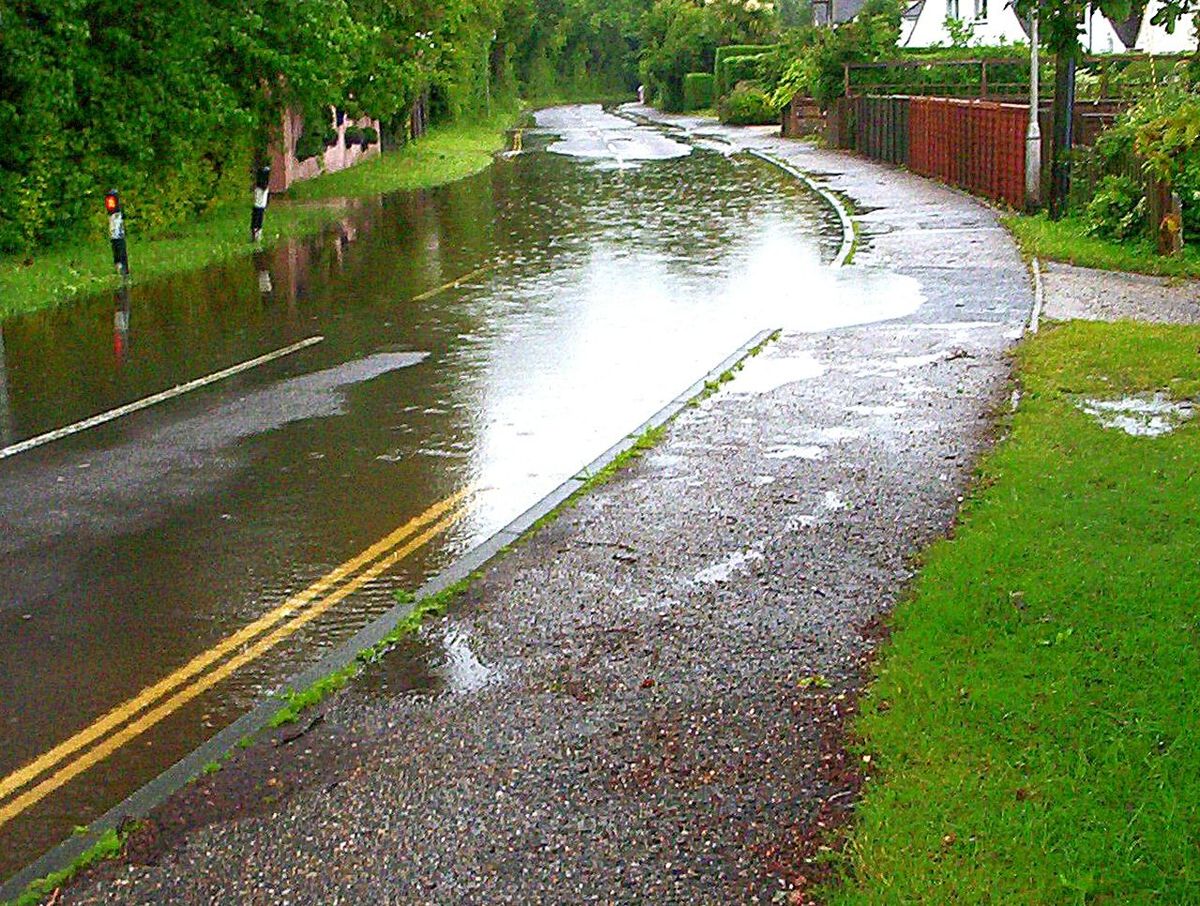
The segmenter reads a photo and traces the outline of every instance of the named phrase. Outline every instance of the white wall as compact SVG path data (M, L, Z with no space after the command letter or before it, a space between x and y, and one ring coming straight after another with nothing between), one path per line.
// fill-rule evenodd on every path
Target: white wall
M982 0L931 0L927 0L920 16L907 38L902 33L900 46L915 47L925 47L938 45L949 46L951 42L949 33L944 26L947 17L954 17L954 6L958 7L957 17L975 26L973 43L987 45L1024 42L1028 40L1018 18L1008 0L986 0L986 15L977 18L977 5Z
M1174 33L1169 35L1162 26L1151 26L1150 21L1163 5L1157 0L1151 0L1145 12L1136 48L1139 52L1152 53L1185 53L1197 50L1197 35L1191 15L1186 16L1177 22Z
M1127 49L1109 19L1097 9L1093 8L1085 20L1083 33L1081 37L1081 44L1085 52L1093 54L1124 53Z

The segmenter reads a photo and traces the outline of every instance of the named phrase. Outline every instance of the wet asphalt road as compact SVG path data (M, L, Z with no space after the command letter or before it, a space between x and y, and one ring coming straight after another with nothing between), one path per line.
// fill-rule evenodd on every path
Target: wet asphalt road
M592 107L542 113L543 128L526 134L523 154L503 157L486 173L439 190L338 204L344 215L319 237L218 267L0 324L0 447L311 337L324 338L309 348L131 416L0 461L0 875L16 870L173 763L394 603L393 592L416 587L573 474L766 324L814 328L881 319L918 308L915 284L852 294L822 267L837 251L831 213L792 179L766 164L636 126ZM269 615L289 611L324 575L467 486L474 491L450 524L310 622L284 621L288 634L223 678L218 671L253 648L239 634ZM145 702L142 691L169 678L179 684ZM55 755L30 776L16 774L47 751Z
M288 746L259 745L173 798L132 842L128 861L101 868L62 896L63 903L361 903L801 902L814 831L844 814L869 767L844 749L843 720L859 691L880 624L911 576L908 557L948 528L1007 390L1008 352L1029 316L1033 299L1024 265L991 211L969 198L883 166L773 138L764 130L730 130L682 119L684 125L783 155L856 201L865 243L841 280L863 292L917 289L921 304L889 321L823 330L790 329L719 394L680 415L661 445L493 567L454 610L322 708L323 722Z

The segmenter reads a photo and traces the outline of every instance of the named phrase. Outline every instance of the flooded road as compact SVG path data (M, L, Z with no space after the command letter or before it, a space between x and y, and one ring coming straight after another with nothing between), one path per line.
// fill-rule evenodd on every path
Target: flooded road
M413 589L551 491L762 327L822 329L910 314L921 302L912 287L894 282L865 293L862 279L850 289L825 267L839 246L836 218L798 182L764 162L688 144L589 107L544 112L517 154L502 156L488 172L442 189L342 204L344 217L316 239L196 273L0 324L0 447L6 447L307 340L297 351L106 423L0 460L0 878L8 875L136 789L388 607L399 589ZM390 561L255 656L247 628L292 613L330 573L389 536ZM179 701L133 732L135 718L168 692ZM142 691L183 671L184 680L152 697ZM202 675L213 681L188 698L178 692ZM470 664L470 651L452 651L449 661Z

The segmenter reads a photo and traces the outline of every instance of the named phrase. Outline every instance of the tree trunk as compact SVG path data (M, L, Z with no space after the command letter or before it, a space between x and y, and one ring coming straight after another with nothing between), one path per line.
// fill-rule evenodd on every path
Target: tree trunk
M1055 88L1054 103L1052 169L1050 208L1051 219L1058 220L1065 215L1069 202L1071 175L1071 151L1073 144L1073 120L1075 101L1076 62L1074 53L1060 52L1056 55L1055 68Z

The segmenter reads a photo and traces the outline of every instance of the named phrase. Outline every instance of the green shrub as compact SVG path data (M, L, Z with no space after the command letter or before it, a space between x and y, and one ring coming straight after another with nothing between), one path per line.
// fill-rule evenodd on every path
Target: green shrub
M1177 84L1170 84L1150 93L1121 116L1113 127L1105 132L1097 142L1096 151L1110 171L1117 169L1122 161L1132 157L1142 162L1142 169L1148 179L1168 181L1183 203L1184 237L1200 235L1200 93ZM1111 188L1113 184L1104 181L1100 184Z
M718 75L715 80L716 92L718 97L726 95L737 85L742 82L758 82L759 76L759 67L765 58L761 53L754 55L731 56L723 58L716 66Z
M844 64L879 61L883 56L894 56L900 33L902 7L896 0L868 0L855 18L834 28L814 28L803 31L798 42L792 48L795 57L773 86L772 94L776 107L783 107L797 92L813 98L825 109L843 92Z
M775 45L727 45L716 49L714 69L715 80L714 93L716 97L721 97L729 93L739 81L756 79L758 75L756 67L758 62L767 54L775 50ZM726 65L730 59L751 57L755 59L755 63L744 69L741 64L731 71Z
M357 144L361 144L363 140L363 129L356 126L348 126L344 132L344 146L348 149Z
M719 102L718 110L720 118L723 123L734 125L762 125L773 124L778 121L778 113L769 96L761 88L746 82L740 82L730 94Z
M1147 229L1146 199L1144 190L1134 179L1125 175L1109 175L1102 179L1086 209L1086 219L1089 235L1118 240L1138 238L1144 235Z
M688 73L709 69L713 66L714 54L720 35L720 24L712 7L697 5L689 0L662 0L652 5L643 18L641 29L643 45L639 70L641 78L653 103L666 111L677 112L684 108L683 81Z
M294 150L294 157L300 162L323 154L326 147L324 132L307 126L296 142Z
M690 73L685 76L683 84L683 103L685 111L690 111L704 109L711 107L714 101L714 76L709 73Z
M364 147L379 142L379 133L374 127L365 127L362 131L363 138L362 139Z

